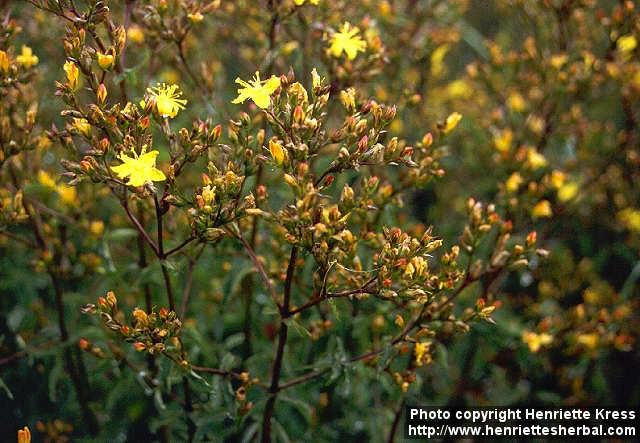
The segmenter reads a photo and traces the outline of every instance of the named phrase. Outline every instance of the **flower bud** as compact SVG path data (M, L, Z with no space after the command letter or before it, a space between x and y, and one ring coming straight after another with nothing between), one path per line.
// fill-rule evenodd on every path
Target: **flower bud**
M104 70L108 70L112 68L114 64L115 59L113 54L107 53L109 54L100 53L102 52L97 52L97 59L99 67Z
M98 87L97 90L96 95L100 104L104 104L108 94L106 87L102 82Z

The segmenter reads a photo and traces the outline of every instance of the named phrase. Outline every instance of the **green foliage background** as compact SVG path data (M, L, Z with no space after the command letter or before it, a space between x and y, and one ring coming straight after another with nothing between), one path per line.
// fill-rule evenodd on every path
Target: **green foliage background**
M640 216L639 47L624 52L617 43L622 35L640 37L640 22L636 2L583 0L445 1L432 0L328 1L296 7L292 1L140 1L108 3L113 18L143 32L144 44L128 37L124 72L109 77L109 94L115 98L119 79L126 79L131 101L142 99L147 87L161 80L180 84L189 105L170 124L178 130L200 117L224 124L244 110L255 119L256 107L233 105L235 77L249 78L255 71L294 75L310 91L312 67L332 85L328 121L340 126L338 91L354 86L362 97L398 106L386 140L398 135L413 146L455 110L464 116L457 129L440 142L444 176L407 190L401 198L381 207L380 224L418 232L431 225L447 247L458 243L467 221L467 198L495 203L504 220L513 221L513 237L521 242L533 230L549 257L533 257L526 266L467 287L456 300L453 312L460 317L481 298L498 307L491 316L496 323L472 322L466 334L438 321L432 364L411 369L417 377L405 394L392 374L411 366L412 348L396 356L391 346L372 362L348 362L352 356L386 343L397 333L394 308L373 297L363 300L336 299L290 322L283 370L287 380L318 369L327 373L279 394L272 433L275 441L386 441L401 402L429 405L637 406L640 402L638 335ZM135 252L137 235L115 198L88 180L78 184L78 205L69 205L34 177L29 176L23 192L65 217L49 222L53 237L64 231L71 251L62 282L69 341L60 344L52 283L34 249L14 240L14 235L33 239L27 224L0 224L0 265L0 435L9 442L18 428L28 424L37 440L69 437L73 441L186 441L189 433L181 398L184 371L169 359L158 359L157 389L150 389L137 369L145 367L145 356L126 343L116 343L136 366L82 352L77 343L82 337L106 351L114 338L97 317L82 314L80 308L113 290L126 313L143 304L143 286L149 285L154 306L167 306L160 263L149 258L149 266L140 270ZM192 365L248 372L267 384L277 335L277 311L240 242L228 237L212 246L195 242L166 261L180 301L187 286L191 301L183 321L182 339ZM38 103L38 128L65 128L62 99L55 96L55 80L63 82L65 21L26 2L4 1L0 6L22 29L12 42L17 54L22 43L31 46L39 59L29 92ZM251 441L258 438L267 394L255 386L246 391L254 408L246 414L236 396L239 381L195 371L189 374L195 409L196 441ZM370 47L352 63L326 54L328 29L338 29L345 20L361 27ZM280 231L262 228L258 251L274 281L281 285L291 250ZM64 348L83 361L90 385L89 402L102 426L93 437L65 368ZM21 165L34 163L61 182L60 160L69 156L55 139L50 148L17 154ZM272 207L279 208L291 199L278 169L266 163L264 179ZM316 269L307 253L294 281L293 296L299 306L308 298ZM184 195L197 193L207 161L197 160L184 182ZM176 216L168 222L173 247L190 232L186 216ZM340 173L330 193L338 197L344 184L356 185L365 171ZM552 341L535 351L522 336L528 332L552 335ZM497 232L492 230L476 255L490 261ZM5 163L0 171L3 198L14 193ZM494 143L506 129L514 135L509 149L502 153ZM578 186L571 198L563 199L553 180ZM159 141L159 165L169 162L168 143ZM530 149L545 156L544 166L531 167ZM550 201L552 215L535 214L540 200ZM311 339L309 331L327 319L332 326ZM88 234L88 223L103 220L104 233ZM513 192L507 182L516 172L523 181ZM326 168L336 153L329 151L317 161ZM210 6L199 22L187 16ZM189 33L176 45L176 31L187 28ZM393 169L389 180L400 181L403 171ZM276 37L269 34L275 16L279 17ZM523 98L524 106L511 105L515 94ZM446 52L441 62L433 57L438 48ZM76 1L79 11L96 3ZM381 174L374 165L365 174ZM363 257L365 270L374 260Z

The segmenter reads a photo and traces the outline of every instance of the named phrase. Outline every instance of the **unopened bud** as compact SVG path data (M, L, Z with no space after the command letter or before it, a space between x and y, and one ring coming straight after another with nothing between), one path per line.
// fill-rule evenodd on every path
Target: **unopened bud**
M100 104L104 104L106 100L108 93L106 87L102 82L98 87L96 93L98 100Z

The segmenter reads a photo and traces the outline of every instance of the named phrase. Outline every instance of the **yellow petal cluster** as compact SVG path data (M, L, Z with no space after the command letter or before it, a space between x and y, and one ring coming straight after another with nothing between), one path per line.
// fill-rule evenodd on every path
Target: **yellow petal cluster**
M66 61L63 66L63 69L65 72L67 80L67 83L70 89L75 90L79 87L79 68L74 62L70 61Z
M136 187L141 186L148 182L163 181L167 178L163 172L155 167L156 163L156 157L160 154L156 149L148 152L142 152L139 156L134 153L134 158L122 153L117 156L123 162L121 165L110 167L120 179L128 179L127 185Z
M522 340L529 348L532 353L536 353L544 346L551 344L553 340L553 336L547 333L540 333L540 334L530 331L524 331L522 335Z
M462 118L461 114L457 112L454 112L451 114L446 118L444 126L442 130L445 134L447 134L457 127Z
M178 85L174 84L168 85L164 83L158 83L155 87L149 88L146 90L151 96L155 98L155 104L157 112L164 118L173 118L177 115L179 111L185 109L188 100L180 98L182 94Z
M338 59L342 54L344 52L349 60L354 60L359 52L364 52L366 48L366 43L359 34L360 30L356 27L352 26L349 22L345 22L342 26L339 32L335 32L330 39L329 53Z
M263 109L267 108L271 102L271 96L280 86L280 78L273 76L266 80L260 80L260 74L257 70L254 78L248 82L236 77L235 82L241 86L238 90L238 97L231 102L234 104L242 103L248 99L252 100L257 106Z
M23 45L21 49L21 54L16 57L16 60L19 64L28 69L38 64L39 60L37 56L33 54L33 52L31 48L25 45Z

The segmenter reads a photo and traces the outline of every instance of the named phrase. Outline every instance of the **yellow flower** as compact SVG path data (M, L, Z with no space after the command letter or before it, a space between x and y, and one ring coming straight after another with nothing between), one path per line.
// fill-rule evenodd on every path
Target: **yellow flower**
M79 133L87 137L90 137L91 133L91 126L89 122L85 119L83 118L74 118L73 121L73 128Z
M113 66L114 62L114 56L111 54L104 54L100 52L97 53L97 57L98 65L99 65L101 69L106 70L110 69Z
M91 234L98 237L102 235L104 231L104 222L100 220L95 220L90 222L89 226L89 230Z
M411 261L412 266L414 267L415 271L417 277L422 277L424 276L426 272L428 267L428 263L424 259L423 257L417 256L418 257L414 257Z
M526 162L529 167L534 170L539 169L546 166L548 162L544 155L540 153L534 148L529 148L527 152L527 158Z
M415 361L417 366L422 366L431 362L431 355L429 354L429 350L431 343L429 342L417 342L414 347Z
M523 179L520 173L516 172L514 172L507 180L505 183L505 187L508 193L515 193L523 182Z
M23 45L21 49L21 54L16 57L16 61L27 69L38 64L39 58L35 55L30 47Z
M277 165L282 166L286 158L286 153L284 149L281 144L273 140L269 140L269 150L273 158Z
M513 133L511 129L508 128L498 132L494 136L494 146L498 151L503 153L509 151L511 148L513 140Z
M320 77L315 67L311 72L312 78L312 86L313 88L317 88L321 86L324 82L324 78Z
M187 16L190 21L194 23L198 23L202 21L204 18L203 14L199 12L194 12L196 13L189 13Z
M435 49L431 55L430 60L430 65L431 75L436 78L441 76L445 72L444 58L449 50L449 44L444 44L439 46Z
M532 218L547 218L552 217L553 213L550 202L547 200L542 200L533 207L532 212Z
M256 71L254 79L247 82L239 78L236 78L235 82L243 87L238 89L238 97L231 102L237 104L242 103L248 99L250 99L259 107L263 109L267 108L270 103L270 97L280 86L280 78L273 76L266 80L261 80L259 72Z
M75 205L77 201L77 195L76 188L65 184L60 185L56 186L56 190L61 200L68 205Z
M451 114L446 118L444 126L442 130L445 134L447 134L453 130L458 124L462 118L461 114L457 112L454 112Z
M597 347L599 340L599 334L595 333L585 333L577 335L577 342L582 345L590 349L594 349Z
M79 82L79 68L74 62L70 61L66 61L63 66L63 69L65 72L68 84L69 87L73 90L77 89Z
M148 182L159 181L163 181L167 178L164 173L155 167L156 161L156 157L160 154L156 149L149 152L142 152L139 157L134 151L134 158L122 153L117 156L124 163L110 168L122 179L128 178L128 185L136 187L141 186Z
M507 106L514 112L521 112L525 110L527 105L525 100L520 93L516 92L512 92L507 99Z
M29 429L26 425L24 428L17 431L17 443L30 443L31 441L31 434Z
M560 187L557 192L558 198L561 202L566 202L573 199L577 195L579 191L579 187L578 183L574 182L568 182Z
M294 3L298 6L299 6L303 5L306 1L307 0L294 0ZM309 0L309 4L310 3L314 5L318 5L319 4L319 0Z
M142 310L136 307L133 312L132 314L136 322L136 327L139 328L143 328L147 326L148 326L148 316L145 311Z
M538 334L534 332L528 331L524 331L522 335L522 341L528 345L529 349L532 353L537 353L542 346L548 345L552 343L553 339L552 335L545 333Z
M339 58L343 52L346 54L348 59L352 61L356 57L358 52L364 52L366 47L366 42L359 36L360 30L356 27L352 27L349 22L345 22L339 32L334 33L331 37L329 51L334 57Z
M43 170L39 170L37 178L39 183L46 187L54 189L56 186L55 180L45 171Z
M356 92L354 88L349 88L340 92L340 101L348 111L354 110L356 106L355 101Z
M452 98L469 98L473 92L470 86L466 81L461 79L458 79L453 81L447 85L447 94Z
M625 208L617 213L617 217L619 221L628 229L635 232L640 232L640 210L631 208Z
M5 51L0 50L0 71L1 71L6 74L9 70L10 65L10 61L8 55Z
M182 93L179 88L179 86L174 84L170 85L166 85L165 83L159 83L156 87L148 88L147 92L155 98L157 112L164 118L168 117L170 118L174 118L180 110L185 109L185 105L187 104L187 100L181 99Z
M565 54L558 54L551 56L550 61L551 64L554 68L559 69L567 62L568 58L569 57Z
M630 34L619 37L616 43L618 49L621 53L625 54L629 53L634 50L637 46L637 40L634 35Z
M212 188L211 185L207 185L202 188L202 190L201 195L203 200L206 205L211 205L211 204L215 199L215 187Z
M132 25L127 31L127 38L133 42L137 44L140 44L144 42L145 38L144 32L143 31L141 27L137 25Z
M37 179L40 184L56 192L59 196L60 200L65 203L71 205L75 204L77 201L77 194L75 188L64 184L57 185L55 181L46 171L40 170L37 175Z
M566 180L566 174L563 172L559 170L554 170L551 174L550 179L551 185L557 189L558 189L563 186Z

